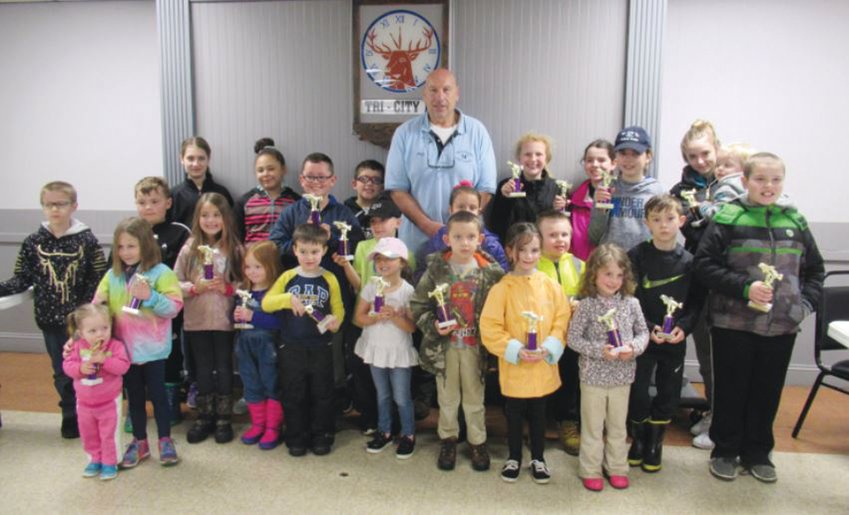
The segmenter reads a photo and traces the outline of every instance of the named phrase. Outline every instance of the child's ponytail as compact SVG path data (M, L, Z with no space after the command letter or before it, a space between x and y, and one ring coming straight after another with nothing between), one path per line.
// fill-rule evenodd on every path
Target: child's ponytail
M103 304L86 303L79 306L73 311L66 316L67 330L69 337L73 339L79 338L78 331L82 321L93 316L99 315L104 316L107 320L111 320L109 310L107 306Z
M720 149L721 145L715 129L712 123L706 120L696 119L691 125L682 139L681 144L681 152L685 162L688 162L687 153L687 146L693 141L700 138L705 137L709 139L716 150Z

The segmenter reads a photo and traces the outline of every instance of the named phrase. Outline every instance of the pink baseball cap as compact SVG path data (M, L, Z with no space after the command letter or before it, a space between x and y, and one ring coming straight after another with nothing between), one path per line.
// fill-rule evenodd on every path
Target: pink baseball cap
M397 238L391 237L380 238L373 251L368 256L368 260L373 260L375 256L379 254L390 259L401 258L408 260L408 250L404 242Z

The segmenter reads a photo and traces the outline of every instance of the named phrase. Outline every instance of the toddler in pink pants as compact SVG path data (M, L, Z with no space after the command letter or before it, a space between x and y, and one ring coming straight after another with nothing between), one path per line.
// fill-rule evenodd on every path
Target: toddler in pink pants
M103 480L116 478L120 442L118 424L121 412L122 398L122 377L128 370L130 362L126 348L123 342L111 338L111 321L107 306L86 304L79 307L68 316L68 326L73 342L71 351L62 364L65 372L72 379L77 398L78 424L84 450L89 456L89 462L82 473L85 478L99 476Z

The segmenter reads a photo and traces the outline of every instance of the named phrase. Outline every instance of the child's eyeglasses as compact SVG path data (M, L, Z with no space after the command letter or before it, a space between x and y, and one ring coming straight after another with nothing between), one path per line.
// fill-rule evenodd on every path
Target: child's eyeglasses
M333 175L323 176L313 176L301 175L302 178L311 183L321 183L325 182L329 180L333 177Z
M383 185L384 181L383 178L377 177L360 176L355 179L358 182L365 185L366 184Z
M71 206L72 202L68 201L62 201L60 202L48 202L42 204L44 208L48 210L55 209L63 209L67 208Z

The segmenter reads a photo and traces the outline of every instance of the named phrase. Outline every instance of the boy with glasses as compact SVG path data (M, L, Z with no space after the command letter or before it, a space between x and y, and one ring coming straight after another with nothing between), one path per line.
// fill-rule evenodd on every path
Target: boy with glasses
M47 184L41 189L40 200L46 220L36 232L28 236L22 243L15 265L13 278L0 283L0 297L23 292L33 286L35 319L43 334L53 370L54 386L59 394L62 417L61 434L63 438L79 438L76 410L76 401L72 381L63 371L62 347L68 338L66 316L77 307L90 301L93 297L98 284L107 267L103 251L93 233L86 225L71 217L77 208L77 194L73 186L65 182L55 181Z
M380 162L373 160L364 160L358 164L355 170L355 176L351 184L357 195L349 197L344 203L355 215L367 239L372 237L368 221L371 207L383 191L385 168Z

